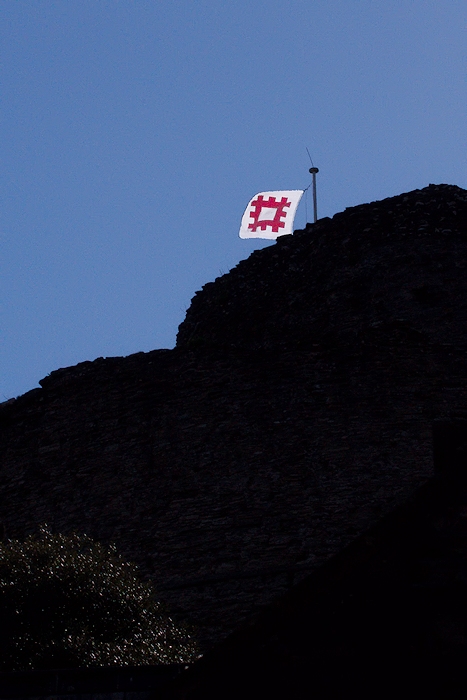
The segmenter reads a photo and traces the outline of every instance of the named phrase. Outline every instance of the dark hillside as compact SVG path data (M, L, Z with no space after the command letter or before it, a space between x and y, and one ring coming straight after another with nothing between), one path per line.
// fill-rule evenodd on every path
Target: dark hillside
M99 360L56 371L40 382L42 387L0 407L0 517L8 537L22 536L46 521L55 531L79 530L105 542L112 540L126 557L135 560L177 612L199 624L207 644L221 637L304 576L401 500L432 473L431 421L467 409L467 192L455 186L432 185L422 190L344 211L256 253L197 294L180 329L176 349Z

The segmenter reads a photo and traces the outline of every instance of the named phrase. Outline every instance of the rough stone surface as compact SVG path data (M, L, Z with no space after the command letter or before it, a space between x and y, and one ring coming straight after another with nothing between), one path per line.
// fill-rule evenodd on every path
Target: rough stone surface
M467 597L467 420L434 421L433 428L433 453L435 474L408 499L260 613L249 620L173 681L162 694L163 700L236 700L240 698L282 698L307 699L398 697L459 697L467 691L466 653Z
M179 330L177 348L87 362L51 373L32 391L0 406L0 517L7 537L24 536L45 521L56 531L76 530L117 545L119 551L139 565L177 614L198 624L207 647L303 577L403 499L432 473L431 422L467 410L467 191L454 186L432 185L419 191L352 208L278 240L276 245L256 252L196 295Z

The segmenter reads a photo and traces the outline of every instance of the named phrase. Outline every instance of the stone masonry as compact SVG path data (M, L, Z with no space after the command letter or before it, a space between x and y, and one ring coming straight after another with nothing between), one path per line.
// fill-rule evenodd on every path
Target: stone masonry
M277 244L259 251L196 294L179 331L177 348L89 362L53 372L40 382L41 387L0 406L0 517L6 537L23 537L45 522L59 532L82 531L104 542L114 542L125 557L136 562L177 616L195 623L206 649L298 581L401 501L432 474L431 424L434 419L467 414L467 191L448 185L431 185L423 189L350 209L277 240Z

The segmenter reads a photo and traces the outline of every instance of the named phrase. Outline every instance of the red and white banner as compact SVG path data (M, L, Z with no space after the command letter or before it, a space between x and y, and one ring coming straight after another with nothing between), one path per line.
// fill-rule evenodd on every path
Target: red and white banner
M239 234L240 238L256 238L275 239L280 236L292 233L295 214L304 190L292 190L290 191L271 191L258 193L249 203L243 215Z

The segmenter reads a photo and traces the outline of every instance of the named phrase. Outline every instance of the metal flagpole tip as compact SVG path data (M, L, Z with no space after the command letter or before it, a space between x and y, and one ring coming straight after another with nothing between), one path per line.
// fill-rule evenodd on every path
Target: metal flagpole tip
M318 222L317 221L317 207L316 184L316 175L319 171L319 169L312 164L312 166L309 170L309 171L312 175L313 198L314 219L314 223Z

